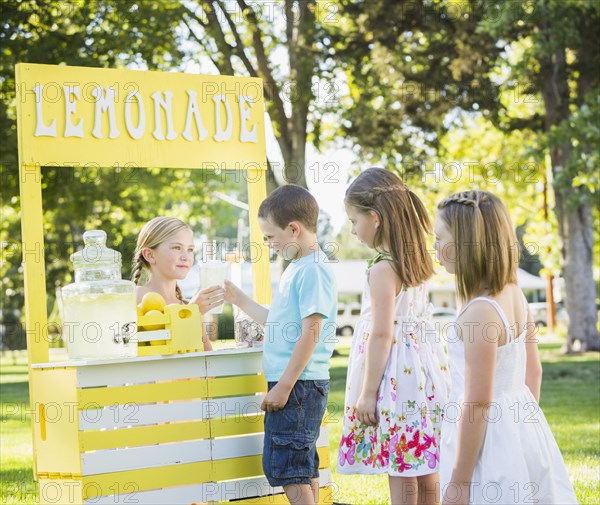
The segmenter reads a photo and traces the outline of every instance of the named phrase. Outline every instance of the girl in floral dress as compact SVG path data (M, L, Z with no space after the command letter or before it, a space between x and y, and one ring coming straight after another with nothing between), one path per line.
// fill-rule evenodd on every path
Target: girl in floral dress
M431 232L430 220L420 199L393 173L380 168L372 168L363 172L347 189L345 199L346 211L352 224L352 233L378 253L369 263L362 301L361 315L355 329L349 361L342 437L339 449L338 472L344 474L388 474L392 503L439 503L439 484L438 479L440 426L448 390L446 362L442 344L430 322L430 309L424 284L433 272L432 260L426 247L426 234Z

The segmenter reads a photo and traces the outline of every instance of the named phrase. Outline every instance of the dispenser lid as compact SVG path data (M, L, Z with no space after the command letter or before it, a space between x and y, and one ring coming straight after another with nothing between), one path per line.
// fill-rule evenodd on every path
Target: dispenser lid
M72 254L70 258L73 263L74 269L87 268L94 268L110 266L121 266L121 253L115 250L106 247L106 240L107 236L105 232L101 230L90 230L83 233L83 239L85 245L83 249Z

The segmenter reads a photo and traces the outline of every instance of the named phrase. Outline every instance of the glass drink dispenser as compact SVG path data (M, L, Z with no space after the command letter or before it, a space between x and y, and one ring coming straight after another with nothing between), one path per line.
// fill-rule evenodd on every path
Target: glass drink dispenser
M133 282L121 279L121 256L119 252L106 247L106 233L101 230L91 230L83 234L85 248L71 255L74 269L75 281L61 289L62 304L63 338L66 342L69 359L99 359L133 357L137 356L136 322L137 318L136 309L135 286Z

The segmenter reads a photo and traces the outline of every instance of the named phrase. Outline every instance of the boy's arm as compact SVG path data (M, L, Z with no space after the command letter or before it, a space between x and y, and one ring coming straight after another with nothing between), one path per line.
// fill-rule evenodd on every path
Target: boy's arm
M267 319L269 310L256 302L244 293L241 289L231 282L227 280L224 281L225 295L225 300L239 307L255 321L264 326Z
M262 402L261 409L270 412L274 412L283 409L296 382L308 363L315 349L320 333L323 320L323 315L318 312L307 317L302 320L302 333L294 348L291 358L285 370L277 384L269 391Z

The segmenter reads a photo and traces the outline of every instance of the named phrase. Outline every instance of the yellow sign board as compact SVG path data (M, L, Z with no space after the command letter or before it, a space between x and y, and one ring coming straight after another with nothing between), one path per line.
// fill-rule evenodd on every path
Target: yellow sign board
M266 154L264 124L265 116L262 79L249 78L46 65L22 63L16 65L17 114L25 299L29 364L48 362L48 341L41 176L44 167L53 166L72 167L83 166L106 167L143 167L203 169L235 169L247 172L250 240L259 250L259 260L253 264L254 295L259 303L270 303L269 255L257 223L257 208L266 196Z
M266 170L266 154L264 132L265 112L262 79L160 72L29 64L18 64L16 75L20 115L20 148L25 155L20 164L46 166L73 166L191 168L257 170Z

